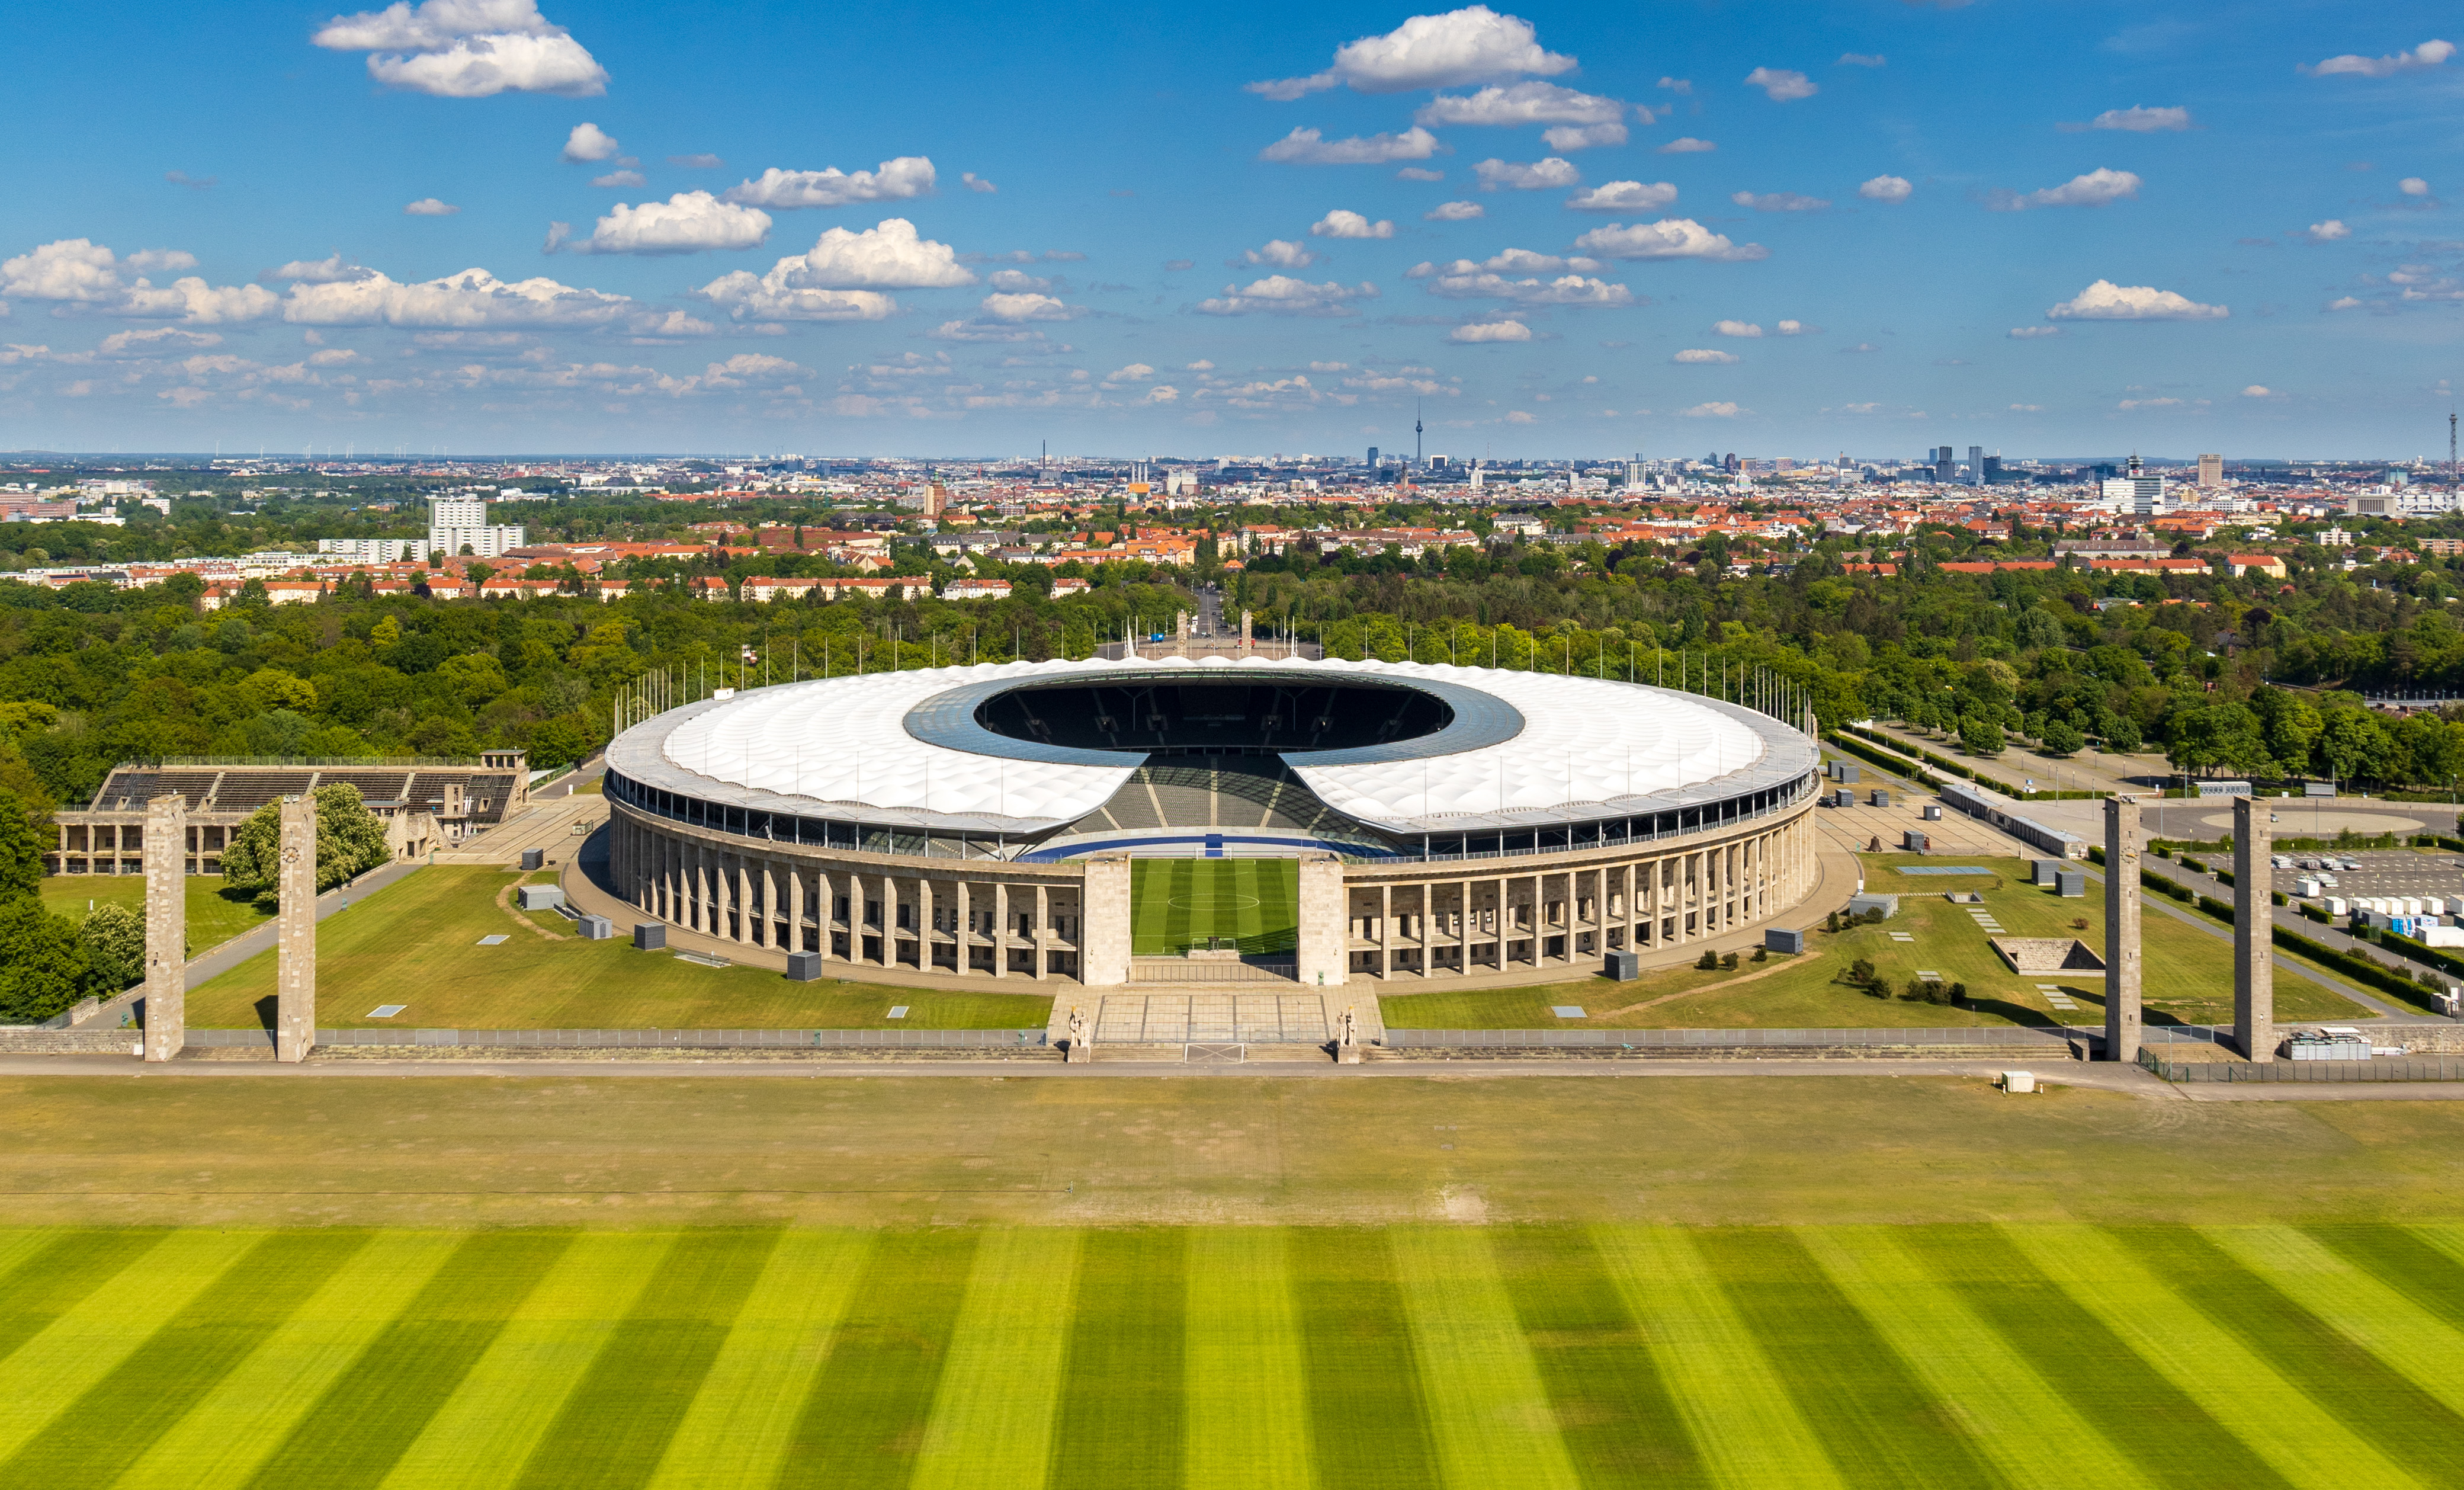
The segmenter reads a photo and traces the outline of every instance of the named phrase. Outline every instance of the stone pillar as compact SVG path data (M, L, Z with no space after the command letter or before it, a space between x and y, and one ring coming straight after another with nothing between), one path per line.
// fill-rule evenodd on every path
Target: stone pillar
M2105 1057L2109 1060L2136 1063L2139 1056L2142 1031L2141 865L2140 807L2134 796L2120 795L2107 799L2104 806L2106 893Z
M1129 983L1132 969L1132 859L1125 854L1091 857L1085 865L1078 937L1080 979L1087 986L1114 986ZM1303 896L1303 926L1307 925L1306 895Z
M787 888L788 952L807 951L803 932L805 906L804 878L802 870L790 864L785 869Z
M316 1041L316 987L317 812L313 797L285 799L280 806L280 842L278 878L278 924L276 1060L301 1062Z
M1047 976L1049 956L1046 945L1047 927L1049 923L1049 886L1040 881L1035 887L1034 908L1029 940L1032 963L1030 976L1039 982Z
M1009 886L1007 880L996 880L992 887L995 900L992 975L996 980L1008 977L1007 953L1011 948Z
M1391 884L1381 884L1378 890L1378 923L1376 939L1377 976L1382 983L1393 977L1393 945L1396 933L1396 921L1393 904L1393 888Z
M1348 967L1349 905L1341 859L1327 853L1304 853L1298 862L1297 908L1298 912L1297 967L1299 981L1308 987L1335 986L1345 983Z
M2267 803L2246 796L2233 799L2235 841L2234 857L2234 1019L2236 1043L2247 1058L2255 1062L2273 1061L2277 1040L2273 1013L2271 827Z
M1252 612L1244 610L1241 615L1240 653L1244 656L1252 652Z
M956 883L956 912L957 923L957 938L955 958L957 975L963 977L972 974L973 901L970 882L961 877Z
M143 850L146 900L143 1059L160 1062L175 1057L185 1046L185 913L186 821L185 799L180 793L165 793L147 802Z

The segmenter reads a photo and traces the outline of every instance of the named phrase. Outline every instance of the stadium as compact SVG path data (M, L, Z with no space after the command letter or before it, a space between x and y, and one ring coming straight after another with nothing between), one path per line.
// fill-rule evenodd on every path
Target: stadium
M1818 752L1775 684L1730 681L1747 702L1604 678L1423 664L1213 656L1012 663L862 675L717 692L625 727L607 751L613 887L641 913L712 939L862 969L1085 984L1560 978L1612 951L1677 947L1765 923L1799 902L1813 882Z

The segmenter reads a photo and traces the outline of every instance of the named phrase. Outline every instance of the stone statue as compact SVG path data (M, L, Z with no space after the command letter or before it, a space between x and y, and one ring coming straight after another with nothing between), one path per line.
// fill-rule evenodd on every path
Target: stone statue
M1085 1043L1085 1021L1082 1011L1078 1007L1073 1007L1068 1016L1067 1027L1073 1048L1081 1046Z
M1352 1047L1355 1042L1355 1015L1353 1010L1348 1007L1344 1012L1342 1018L1340 1043L1346 1047Z

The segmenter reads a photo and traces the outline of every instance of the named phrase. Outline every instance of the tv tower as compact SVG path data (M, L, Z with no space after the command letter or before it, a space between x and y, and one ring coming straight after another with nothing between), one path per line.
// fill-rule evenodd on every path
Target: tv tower
M1415 429L1416 442L1415 468L1419 469L1424 466L1421 445L1421 437L1423 427L1420 417L1421 404L1416 398L1416 414Z
M2451 408L2450 422L2450 456L2449 472L2451 488L2455 487L2457 480L2457 416L2455 411Z

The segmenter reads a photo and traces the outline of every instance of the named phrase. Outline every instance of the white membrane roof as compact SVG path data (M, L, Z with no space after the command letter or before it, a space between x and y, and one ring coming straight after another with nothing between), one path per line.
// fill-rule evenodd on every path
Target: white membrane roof
M1211 658L995 664L869 675L772 686L674 709L626 732L609 753L615 768L652 787L765 809L1035 832L1075 821L1107 803L1145 757L1125 752L1114 765L1023 758L1033 746L998 756L929 743L910 731L908 716L939 694L994 682L1104 681L1137 673L1302 672L1405 684L1418 680L1475 690L1505 701L1524 722L1511 739L1450 749L1443 734L1359 751L1285 754L1303 781L1336 812L1394 833L1418 834L1664 811L1782 785L1815 768L1819 753L1803 735L1756 711L1689 694L1593 678L1429 664Z

